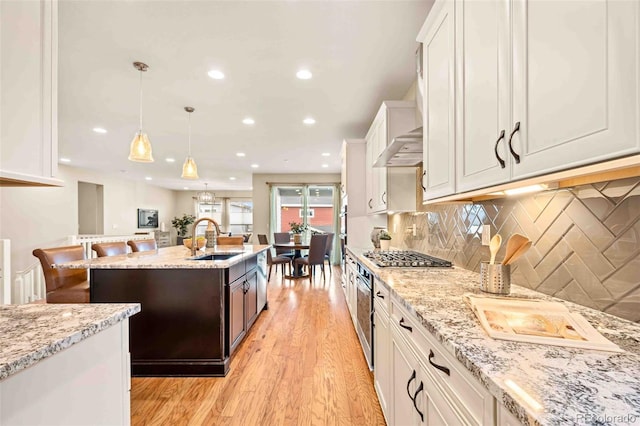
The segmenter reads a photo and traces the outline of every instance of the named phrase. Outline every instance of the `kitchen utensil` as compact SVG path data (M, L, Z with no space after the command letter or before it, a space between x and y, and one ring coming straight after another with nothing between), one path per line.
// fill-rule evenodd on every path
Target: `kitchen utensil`
M510 293L510 266L503 264L490 264L486 262L481 262L480 273L480 289L485 292L496 294L501 294L505 295Z
M493 238L491 239L489 247L491 255L489 264L493 265L495 263L495 259L496 255L500 248L502 243L502 238L500 234L495 234Z
M532 244L533 243L529 240L526 242L517 249L509 259L505 259L504 264L504 265L508 265L512 263L522 256L522 255L528 251Z
M507 242L505 255L504 259L502 263L505 265L518 249L518 248L530 240L526 236L516 233L511 236Z

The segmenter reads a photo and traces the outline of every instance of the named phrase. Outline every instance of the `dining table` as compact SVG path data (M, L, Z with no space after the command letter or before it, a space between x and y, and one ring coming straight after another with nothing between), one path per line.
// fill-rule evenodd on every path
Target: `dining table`
M272 246L277 249L280 248L286 249L290 249L294 251L293 264L290 275L285 275L286 278L294 279L299 278L303 278L308 277L308 274L303 273L303 265L295 265L295 259L302 257L301 250L308 250L310 246L309 243L301 243L289 242L287 243L273 243Z

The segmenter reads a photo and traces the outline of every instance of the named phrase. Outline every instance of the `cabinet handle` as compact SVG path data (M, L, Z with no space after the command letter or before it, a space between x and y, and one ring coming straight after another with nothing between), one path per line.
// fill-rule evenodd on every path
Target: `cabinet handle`
M412 327L408 326L404 324L404 319L402 316L401 319L399 321L399 325L404 328L412 332Z
M505 130L502 130L499 137L496 142L494 148L494 152L497 159L502 169L506 167L505 161L499 156L498 151L498 147L499 143L505 136Z
M372 203L373 200L371 199L369 199L368 204L369 208L373 208L371 203Z
M407 393L410 398L410 399L414 400L414 398L411 393L409 389L410 383L414 380L416 379L416 372L414 369L413 372L408 382L407 383Z
M520 155L517 154L514 150L512 146L512 139L515 133L519 131L520 129L520 122L516 122L515 126L513 130L510 135L508 144L510 152L515 159L516 163L520 163Z
M412 399L415 410L417 411L421 418L421 421L424 422L424 415L418 408L416 402L418 394L423 391L424 387L423 382L421 381Z
M386 190L381 196L381 199L382 203L386 205L387 203L386 199L385 198L386 194Z
M379 290L376 294L376 296L382 299L384 299L384 294L383 296Z
M424 184L424 178L426 175L427 172L428 171L424 170L422 176L421 182L421 186L423 190L423 192L426 192L426 188Z
M442 371L449 376L450 376L450 369L446 367L435 364L432 360L435 356L435 355L431 349L430 350L430 351L428 359L430 364L434 367Z

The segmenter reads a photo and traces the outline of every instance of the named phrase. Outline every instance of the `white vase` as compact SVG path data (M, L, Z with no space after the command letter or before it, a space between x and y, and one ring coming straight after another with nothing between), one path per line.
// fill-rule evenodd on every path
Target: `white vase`
M379 240L380 245L380 249L383 251L388 251L390 248L390 244L391 240L381 240L383 239Z

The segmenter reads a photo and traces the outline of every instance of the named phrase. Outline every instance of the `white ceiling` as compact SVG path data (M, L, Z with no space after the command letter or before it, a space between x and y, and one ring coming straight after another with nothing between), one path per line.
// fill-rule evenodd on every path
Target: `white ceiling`
M344 138L363 138L382 100L402 99L414 80L416 36L433 1L165 1L59 1L59 157L71 159L71 166L93 169L134 179L152 178L151 184L172 189L202 189L206 181L213 190L251 189L251 173L315 173L340 172L340 145ZM129 145L138 127L139 73L132 64L135 60L149 64L149 71L143 74L143 127L153 146L154 163L134 163L127 160ZM192 105L192 154L198 165L200 178L197 182L179 178L187 150L188 116L183 107ZM301 68L308 68L313 74L312 80L298 80L294 74ZM225 72L225 80L212 80L206 73L215 68ZM318 121L312 127L301 123L309 115ZM92 132L93 127L103 127L109 132L102 135ZM251 116L257 123L250 127L241 122ZM175 158L175 163L166 163L166 157ZM237 152L247 153L245 158L236 157Z

